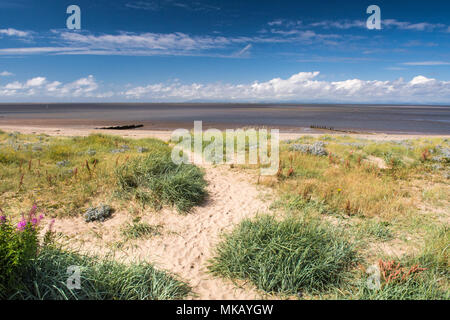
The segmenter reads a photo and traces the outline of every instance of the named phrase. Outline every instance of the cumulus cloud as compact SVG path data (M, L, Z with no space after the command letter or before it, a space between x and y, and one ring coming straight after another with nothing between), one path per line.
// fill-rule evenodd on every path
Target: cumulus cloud
M30 32L26 31L23 31L12 28L8 28L6 29L0 29L0 35L14 36L17 37L26 37L30 35Z
M44 77L36 77L23 82L15 81L0 87L0 98L9 99L14 98L19 100L24 97L49 98L61 99L76 98L83 100L87 98L100 100L107 98L113 101L172 101L177 102L193 100L222 101L250 101L254 102L265 101L334 102L374 103L378 102L443 103L450 103L450 81L443 81L419 75L406 82L403 78L391 81L351 79L336 81L327 81L319 79L320 72L299 72L287 78L276 78L266 81L256 81L252 83L229 84L223 83L195 83L185 84L177 80L165 83L156 83L133 87L129 86L121 90L107 91L98 84L92 75L67 83L63 83L59 81L49 81Z
M132 99L167 100L180 101L192 99L243 101L338 101L361 102L394 101L403 102L450 102L450 82L440 81L422 76L415 77L409 82L403 80L387 81L351 79L331 82L317 80L319 72L301 72L293 75L287 79L277 78L264 82L256 82L249 84L201 84L197 83L187 84L176 82L165 84L161 83L131 88L121 93L125 97Z
M35 77L23 82L15 81L0 87L0 97L11 97L13 96L18 98L34 96L39 98L50 97L55 98L88 97L90 98L103 97L105 93L95 93L99 86L92 75L88 75L90 76L83 78L64 84L58 81L48 82L45 77Z
M13 76L14 74L8 71L2 71L4 72L0 72L0 76L5 77L9 76Z
M38 87L42 86L46 81L46 78L44 77L36 77L29 80L25 83L25 87Z

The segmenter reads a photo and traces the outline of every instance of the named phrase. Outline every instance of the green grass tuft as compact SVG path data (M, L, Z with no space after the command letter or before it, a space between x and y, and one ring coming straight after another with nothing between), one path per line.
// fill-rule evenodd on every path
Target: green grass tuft
M118 188L119 194L126 196L132 195L144 205L149 204L158 210L164 205L174 206L180 212L187 212L194 206L202 202L206 194L205 188L207 182L203 179L204 174L198 167L188 164L175 164L172 160L168 151L166 152L153 153L145 157L136 158L121 166L116 170L116 174L118 181Z
M186 297L190 291L189 286L164 272L156 270L151 264L145 263L124 264L111 260L97 258L66 251L53 247L47 247L42 250L23 282L23 286L13 295L6 298L10 299L41 300L140 300L153 300L182 299ZM79 266L81 270L81 289L69 289L66 284L68 276L67 271L68 266Z
M218 245L216 257L212 259L209 269L214 274L233 279L249 280L260 289L268 293L278 293L290 295L296 294L300 291L319 292L337 285L344 280L350 267L357 259L353 246L346 241L340 233L315 220L306 218L302 220L290 218L280 221L268 216L262 216L252 220L244 220L232 233L225 235L224 241Z

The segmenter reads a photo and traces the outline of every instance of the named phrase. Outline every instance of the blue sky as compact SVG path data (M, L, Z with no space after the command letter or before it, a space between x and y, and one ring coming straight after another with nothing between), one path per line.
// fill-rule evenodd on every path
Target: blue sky
M110 1L0 0L0 102L43 101L244 101L350 102L450 103L450 1L299 1L240 1L122 0ZM73 3L81 8L81 30L66 29L66 8ZM367 30L367 6L377 4L381 10L381 30Z

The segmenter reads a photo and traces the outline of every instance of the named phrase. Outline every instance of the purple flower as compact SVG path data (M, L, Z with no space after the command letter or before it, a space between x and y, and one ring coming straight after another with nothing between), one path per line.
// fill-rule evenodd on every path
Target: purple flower
M2 224L6 222L6 216L0 216L0 224Z
M26 227L27 223L28 222L24 219L23 219L18 223L17 228L17 230L22 231L24 231Z

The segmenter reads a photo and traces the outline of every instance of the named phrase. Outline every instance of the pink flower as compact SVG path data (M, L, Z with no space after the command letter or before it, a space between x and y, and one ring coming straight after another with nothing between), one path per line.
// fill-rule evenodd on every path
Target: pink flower
M43 218L44 217L42 214L38 217L36 217L37 206L34 204L30 211L29 210L28 216L26 219L23 213L22 218L20 222L19 222L17 226L17 230L22 231L24 231L29 222L30 223L32 228L35 229Z
M17 230L22 231L24 231L26 227L27 223L28 222L24 219L23 219L18 223L17 228Z

